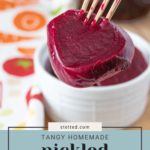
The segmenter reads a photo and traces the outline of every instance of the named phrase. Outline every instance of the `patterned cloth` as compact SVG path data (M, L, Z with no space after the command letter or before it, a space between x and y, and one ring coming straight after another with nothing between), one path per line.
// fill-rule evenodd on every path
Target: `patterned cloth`
M7 129L8 126L19 126L23 127L28 126L44 126L44 108L42 102L43 97L36 83L37 83L34 73L33 56L35 51L39 48L45 43L46 39L46 26L47 22L62 11L66 9L71 5L74 0L61 0L61 3L56 0L43 0L40 2L37 0L0 0L0 129Z

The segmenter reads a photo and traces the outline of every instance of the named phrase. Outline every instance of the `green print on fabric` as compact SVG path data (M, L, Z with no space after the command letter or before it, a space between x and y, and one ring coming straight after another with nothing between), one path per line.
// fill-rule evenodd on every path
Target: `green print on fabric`
M61 6L57 8L50 13L50 15L55 16L60 13L63 7Z
M8 108L5 109L1 111L0 112L0 116L9 116L13 114L13 110Z

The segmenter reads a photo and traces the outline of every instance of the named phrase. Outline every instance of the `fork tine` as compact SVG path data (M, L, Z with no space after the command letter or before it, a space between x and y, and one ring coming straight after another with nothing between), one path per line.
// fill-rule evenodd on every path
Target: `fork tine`
M103 0L103 1L94 19L91 24L91 26L94 26L97 22L104 12L106 8L110 1L111 0ZM106 17L108 20L111 20L112 17L120 4L122 0L114 0L114 1ZM87 15L86 16L85 21L84 19L84 24L86 24L89 20L97 5L99 1L100 0L93 0L92 4ZM90 0L84 0L81 10L81 12L83 12L84 14L85 10L86 12L90 1Z
M97 22L104 12L106 8L110 1L111 0L103 0L103 1L96 16L95 15L95 19L93 19Z
M89 4L90 0L84 0L81 10L86 11Z
M116 11L122 0L114 0L114 1L111 8L110 9L106 17L107 19L111 20L111 19Z
M86 18L85 21L86 22L89 20L97 5L99 0L93 0L92 6L91 6Z

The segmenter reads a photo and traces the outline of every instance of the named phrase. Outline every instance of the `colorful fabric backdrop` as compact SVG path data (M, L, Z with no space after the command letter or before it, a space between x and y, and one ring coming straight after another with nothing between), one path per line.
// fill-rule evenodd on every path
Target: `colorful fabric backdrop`
M33 56L36 50L40 48L46 41L46 26L47 22L55 16L69 7L72 6L74 7L74 0L61 0L61 4L59 0L4 0L0 0L0 129L7 129L8 126L44 126L44 108L42 102L43 97L38 87L35 74L34 73Z

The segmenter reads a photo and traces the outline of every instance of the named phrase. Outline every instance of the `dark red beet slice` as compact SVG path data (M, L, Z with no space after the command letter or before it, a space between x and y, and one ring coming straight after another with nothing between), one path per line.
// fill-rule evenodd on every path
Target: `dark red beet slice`
M83 18L81 18L79 11L75 10L70 10L52 20L48 25L48 44L50 56L50 61L53 69L58 78L70 85L77 87L88 87L100 82L116 74L125 69L129 66L132 61L134 54L134 46L130 38L125 31L124 31L119 27L113 23L105 20L103 20L101 24L91 28L90 24L83 25Z
M146 61L141 52L137 49L135 49L135 54L131 65L129 66L127 70L123 71L112 77L108 79L103 81L99 84L97 85L104 86L113 85L123 83L131 80L135 78L145 71L148 66L147 62Z

